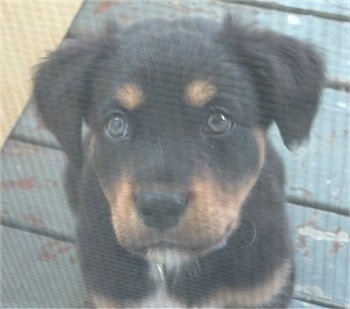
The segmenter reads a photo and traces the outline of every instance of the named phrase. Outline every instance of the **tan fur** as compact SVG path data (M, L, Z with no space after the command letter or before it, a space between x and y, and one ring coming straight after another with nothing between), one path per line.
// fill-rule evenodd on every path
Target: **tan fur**
M142 220L136 212L133 190L132 180L126 176L122 176L118 181L114 189L115 190L107 190L107 197L110 203L111 207L112 218L112 222L117 238L121 245L127 246L134 243L138 244L141 236L147 232L147 228L143 224Z
M218 304L224 306L230 305L236 307L246 307L244 308L260 307L272 301L275 296L282 292L282 290L286 285L292 269L292 263L290 260L286 260L281 266L277 268L274 272L266 281L255 286L239 289L231 289L227 288L218 292L211 296L209 302L205 305L209 307L212 306L218 306Z
M91 293L90 296L92 302L96 308L102 309L107 308L111 308L116 309L123 308L125 307L110 299L104 296L96 294L97 293Z
M138 85L134 83L127 83L117 90L117 98L124 107L129 110L133 110L138 107L142 103L143 99L143 93L142 88Z
M186 87L185 92L185 97L188 103L196 107L201 107L203 106L211 100L215 95L217 91L217 87L208 81L202 80L194 80Z

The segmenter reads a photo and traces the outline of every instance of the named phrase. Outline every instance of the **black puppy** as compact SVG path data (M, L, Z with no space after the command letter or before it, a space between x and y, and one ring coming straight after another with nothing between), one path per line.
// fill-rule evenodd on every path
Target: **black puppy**
M42 118L60 142L70 161L67 176L67 189L72 204L78 204L78 243L82 270L93 307L287 307L293 288L293 251L289 235L285 209L283 165L266 138L266 130L273 121L277 124L284 142L288 147L308 137L311 124L316 113L324 77L322 61L310 46L285 36L239 25L228 16L221 24L201 18L145 21L124 29L109 25L103 34L67 43L49 56L36 73L34 92ZM88 124L89 132L83 146L81 138L83 120Z

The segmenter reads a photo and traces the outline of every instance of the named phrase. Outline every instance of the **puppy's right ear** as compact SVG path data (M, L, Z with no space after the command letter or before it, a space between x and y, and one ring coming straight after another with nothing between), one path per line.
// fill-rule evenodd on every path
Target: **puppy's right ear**
M103 46L98 40L94 41L84 40L71 40L64 42L60 48L49 54L43 62L39 65L34 78L34 83L33 94L41 117L48 128L55 136L62 146L69 159L74 163L80 165L81 161L82 144L81 140L82 126L82 120L87 113L91 104L91 84L94 74L94 66L101 53Z

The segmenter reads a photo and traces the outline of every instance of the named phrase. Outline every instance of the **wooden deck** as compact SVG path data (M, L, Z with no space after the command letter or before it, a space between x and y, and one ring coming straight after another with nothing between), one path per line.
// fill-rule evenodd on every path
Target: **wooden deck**
M168 1L123 0L119 1L89 1L84 3L68 33L68 37L76 37L87 30L99 28L106 15L116 15L120 23L130 23L141 18L158 16L171 17L188 14L199 14L219 18L229 11L265 27L309 41L321 48L327 60L328 72L327 87L324 91L322 106L315 122L309 143L293 153L286 151L275 128L271 129L271 136L280 153L285 160L288 178L288 209L296 246L297 276L295 298L291 304L291 308L350 308L350 210L349 189L350 169L349 165L350 151L349 133L350 126L350 6L347 0L289 1L280 0L232 1L228 0ZM0 308L84 308L84 288L74 245L75 233L74 219L67 205L61 179L65 164L65 158L54 138L42 125L35 113L34 105L30 101L25 111L2 151L1 158L1 283Z

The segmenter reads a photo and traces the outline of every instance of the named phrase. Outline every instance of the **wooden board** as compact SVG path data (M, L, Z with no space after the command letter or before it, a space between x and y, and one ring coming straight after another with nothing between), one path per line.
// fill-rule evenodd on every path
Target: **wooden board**
M75 248L73 244L59 241L44 237L18 231L14 229L1 227L1 299L0 308L85 308L84 302L85 292Z
M328 14L332 16L331 14L336 14L334 18L338 15L349 17L350 13L350 6L348 0L318 0L314 1L310 0L252 0L243 0L251 5L257 4L262 5L267 8L283 10L301 9L314 14L320 13L324 13Z
M329 307L325 307L302 301L296 300L297 299L292 299L290 303L289 308L296 308L300 309L304 308L315 309L323 308L327 308Z
M55 138L47 129L41 120L38 115L36 106L33 100L31 99L23 112L22 116L19 120L10 136L12 139L24 141L45 146L56 149L61 149L61 147Z
M63 175L66 163L64 154L59 151L50 150L50 149L17 142L9 142L4 149L2 155L2 177L0 187L0 192L2 199L1 204L1 218L10 224L19 225L23 227L36 230L49 231L63 237L74 237L75 231L74 219L68 206L65 194L63 188Z
M349 304L350 294L350 266L349 262L350 254L350 218L319 210L312 209L289 204L288 209L296 251L296 278L295 295L303 299L311 299L319 301L323 303L333 304L344 307Z
M29 98L31 90L31 78L33 67L38 61L39 58L44 56L46 50L56 47L65 34L74 16L81 4L83 0L76 0L60 2L38 1L14 1L8 0L1 3L1 25L2 29L1 52L1 65L0 70L2 74L1 87L1 106L0 149L21 113Z

